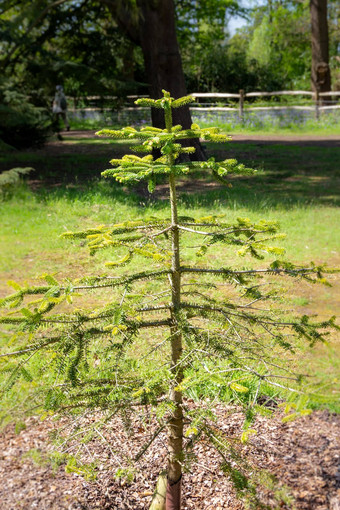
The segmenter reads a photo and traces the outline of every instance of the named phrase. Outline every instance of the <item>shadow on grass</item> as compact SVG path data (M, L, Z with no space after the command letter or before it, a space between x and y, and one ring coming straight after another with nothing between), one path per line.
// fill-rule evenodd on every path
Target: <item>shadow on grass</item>
M229 178L232 188L214 182L206 175L197 172L179 183L180 202L187 208L218 204L236 208L242 206L258 210L272 208L289 208L295 205L340 205L340 143L330 141L274 142L261 140L257 142L241 141L221 145L215 144L207 144L207 153L209 157L213 156L218 160L234 158L248 166L260 170L255 176ZM29 182L30 187L42 199L47 196L63 197L69 200L80 199L86 195L87 200L112 199L138 206L152 205L157 209L162 209L167 206L165 199L167 194L165 180L160 180L155 193L151 196L144 185L126 187L111 181L100 182L100 173L110 166L109 161L112 157L120 157L129 151L129 146L121 143L91 147L80 143L75 146L62 146L62 151L57 148L7 154L0 159L0 169L4 170L16 166L31 166L36 169Z

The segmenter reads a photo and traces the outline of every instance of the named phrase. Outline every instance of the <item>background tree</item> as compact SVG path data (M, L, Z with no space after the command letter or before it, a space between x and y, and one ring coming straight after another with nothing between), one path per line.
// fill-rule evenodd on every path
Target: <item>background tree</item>
M133 70L140 67L140 60L134 53L136 49L124 35L110 15L108 8L101 2L71 2L64 0L64 2L55 2L45 7L42 2L26 4L22 1L13 9L7 10L1 26L3 34L2 42L3 58L1 64L5 75L14 75L20 85L30 83L33 90L44 89L49 95L53 94L56 83L63 82L67 93L71 95L77 94L88 95L123 94L133 93L138 85L134 81ZM129 63L132 55L133 67L125 65L129 54Z
M6 0L1 5L1 48L2 89L14 93L23 93L33 106L49 109L55 85L62 81L67 94L74 97L92 95L125 96L130 93L143 94L149 91L152 97L160 97L162 88L171 89L175 98L186 94L187 84L191 90L204 91L272 90L288 88L309 88L311 66L314 83L318 71L321 90L330 90L330 66L337 75L340 38L338 29L339 5L335 0L329 0L329 10L325 1L313 0L310 4L310 13L307 4L296 0L275 1L249 10L241 9L234 0L193 1L155 0L130 0L126 2L115 0L56 0L52 2L41 0L13 2ZM227 20L236 13L249 17L251 23L230 38L227 31ZM190 128L191 120L188 106L175 112L175 122ZM160 112L152 111L154 125L163 126ZM204 159L199 143L195 139L196 153L190 157ZM311 59L310 36L310 21L312 16L312 40L313 66ZM327 40L327 16L329 29L329 51Z
M175 9L174 0L138 0L134 7L134 16L131 15L131 7L129 3L118 4L114 2L110 3L113 14L117 19L120 25L131 40L140 45L142 49L147 78L149 85L150 98L158 98L162 96L162 89L171 90L174 97L178 98L185 95L187 91L182 65L182 61L176 34ZM192 122L191 116L188 106L184 106L174 112L174 122L180 124L185 128L189 128ZM152 108L152 121L154 126L164 128L164 118L157 109ZM206 159L198 140L192 141L196 149L194 159Z
M1 64L4 69L13 67L25 52L18 51L23 45L32 56L32 41L36 49L36 53L44 41L59 57L58 42L52 39L56 32L62 30L64 41L63 48L70 57L69 66L74 62L71 51L80 47L87 48L77 53L79 70L93 71L93 78L99 72L102 82L97 83L103 93L108 85L113 85L113 80L106 80L107 70L112 71L114 58L110 59L111 65L107 67L107 60L101 55L98 61L106 64L98 70L97 54L103 50L94 34L88 33L86 43L84 44L85 34L80 28L89 24L93 27L94 20L98 21L107 6L111 14L111 23L117 22L123 34L142 49L150 96L155 98L160 97L162 88L171 89L175 97L186 95L186 87L176 33L174 0L139 0L135 2L121 2L110 0L103 2L87 2L73 3L66 0L59 0L43 8L43 3L38 1L28 6L25 1L16 7L11 29L7 34L7 53ZM186 127L190 127L192 121L188 107L184 107L176 112L176 121ZM195 157L201 160L205 158L198 140L194 140L196 149ZM154 125L163 126L163 119L153 109L152 116ZM104 38L106 42L103 47L109 46L111 55L112 34L108 28ZM25 23L21 36L13 35L24 17ZM13 12L12 4L7 4L6 18L8 19ZM68 38L74 28L78 38L73 33L69 43ZM76 78L71 86L76 86L80 78ZM88 76L83 79L83 84L88 84ZM92 54L87 51L91 45L94 50ZM88 64L89 54L93 58ZM44 59L44 69L48 68ZM85 19L83 24L77 21ZM59 66L59 78L62 72ZM93 48L93 38L95 43Z
M311 49L312 59L311 74L312 90L320 92L326 92L331 90L331 77L329 63L329 38L327 12L327 0L310 0L311 30Z
M189 0L175 2L178 39L184 64L184 68L189 90L205 91L218 90L222 86L223 90L229 90L235 87L234 79L237 71L228 75L231 69L227 52L223 50L228 37L227 26L227 19L236 14L246 16L246 10L241 8L234 0L203 0L199 2ZM220 56L226 63L228 70L227 72L222 61L216 62ZM225 82L221 83L219 78L222 74Z
M263 76L267 82L267 87L271 90L288 88L309 88L310 76L310 54L309 31L309 20L306 9L302 3L294 1L287 1L273 4L267 7L265 6L254 13L254 23L253 30L250 30L251 37L247 51L247 59L250 70L254 65L258 70L259 76ZM265 89L262 77L262 84L259 79L261 88Z

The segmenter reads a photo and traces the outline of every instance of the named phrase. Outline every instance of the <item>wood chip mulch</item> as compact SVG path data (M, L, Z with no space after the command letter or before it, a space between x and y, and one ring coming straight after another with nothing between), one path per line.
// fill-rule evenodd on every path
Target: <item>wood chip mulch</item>
M57 422L49 418L44 421L31 417L26 420L26 428L17 434L13 424L7 426L0 435L0 510L7 510L53 510L61 509L76 510L142 510L149 508L158 475L165 466L166 448L164 432L160 433L144 456L140 459L132 482L119 481L113 476L124 458L134 456L142 447L155 429L153 423L145 431L145 421L132 420L130 432L124 428L120 418L116 417L95 437L82 446L81 455L84 462L95 462L96 480L87 481L77 473L65 473L65 464L53 470L50 462L46 461L53 447L50 438L52 429L68 426L65 418ZM259 416L253 426L257 431L245 445L240 446L254 468L275 474L278 486L259 491L259 496L267 508L305 510L340 510L340 416L324 411L318 411L289 423L282 423L282 413L276 412L274 418ZM183 476L183 510L242 510L247 507L237 498L231 482L221 470L221 458L203 437L194 447L195 458L188 473ZM240 437L244 416L227 406L219 405L213 409L218 418L214 425L228 437ZM79 449L79 441L75 440L69 447L68 453L76 454ZM39 454L40 462L34 462L32 451ZM274 492L282 497L278 501L273 498ZM89 422L95 418L87 417Z

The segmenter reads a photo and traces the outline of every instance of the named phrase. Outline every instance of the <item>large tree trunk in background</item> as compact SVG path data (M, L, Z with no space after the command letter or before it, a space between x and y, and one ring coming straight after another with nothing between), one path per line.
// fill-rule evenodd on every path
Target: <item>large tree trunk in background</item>
M146 71L150 86L150 97L155 99L163 97L162 89L169 91L174 98L185 96L187 92L176 33L175 20L175 10L173 0L137 0L140 11L139 18L139 39L143 53ZM190 128L192 121L189 106L173 110L173 123L182 125L184 129ZM165 128L163 110L153 108L152 115L153 126ZM202 160L206 159L201 146L198 140L190 140L187 144L195 147L196 151L192 159Z
M150 84L150 96L155 99L163 96L162 89L169 91L173 97L177 98L187 94L182 67L181 58L177 41L175 26L175 13L173 0L138 0L138 4L140 9L139 24L140 41L144 57L146 71ZM186 128L191 121L188 109L184 109L178 114ZM157 118L157 122L164 124L164 115L162 110L156 109L152 114ZM179 123L174 118L174 124Z
M329 65L329 41L328 32L327 9L327 0L310 0L311 26L311 38L312 60L311 78L312 82L312 90L320 92L326 92L331 90L331 79Z
M174 0L137 0L137 10L133 10L128 2L118 3L114 0L105 0L112 12L120 27L133 42L140 45L142 49L149 86L150 98L157 99L163 97L162 89L169 91L173 97L178 98L187 94L181 58L176 33ZM179 124L185 129L190 128L192 121L189 106L184 106L173 111L173 124ZM205 160L206 158L199 140L184 140L182 145L190 145L196 147L196 152L189 157L193 160ZM154 109L152 113L152 122L155 127L165 128L163 110Z

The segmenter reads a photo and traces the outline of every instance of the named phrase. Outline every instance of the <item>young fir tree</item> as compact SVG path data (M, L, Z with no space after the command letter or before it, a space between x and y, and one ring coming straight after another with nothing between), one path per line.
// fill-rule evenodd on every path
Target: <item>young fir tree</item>
M263 252L281 254L280 250L267 244L278 236L276 223L264 221L252 223L247 219L240 219L234 224L214 216L199 218L179 216L177 208L176 183L179 176L206 169L220 180L230 173L244 174L253 172L232 159L216 163L213 158L203 162L182 162L180 155L195 151L181 145L181 140L197 138L224 143L229 139L216 128L202 129L196 124L184 131L180 125L172 126L172 110L193 101L190 96L174 100L166 91L159 100L139 99L136 104L164 109L166 129L144 127L139 131L130 127L116 131L103 129L98 135L141 141L133 150L148 153L143 157L129 155L110 161L114 168L105 171L102 175L126 183L147 180L151 192L159 175L167 176L169 182L171 218L156 217L134 221L124 219L118 224L63 234L68 239L87 239L91 253L106 247L124 253L121 259L105 264L115 270L137 257L144 257L148 267L142 272L106 274L59 282L52 275L44 275L45 284L38 286L12 284L16 292L0 302L13 310L1 317L1 322L21 331L15 338L20 347L4 356L9 361L4 370L9 371L4 390L10 389L19 377L30 379L29 364L32 356L40 352L46 355L42 370L54 371L53 383L46 389L44 407L49 410L66 412L101 409L108 419L115 413L149 405L156 410L160 425L153 437L166 426L168 442L166 509L180 509L182 472L187 460L187 452L203 433L222 454L225 471L235 480L243 480L244 474L233 467L236 456L229 441L208 428L204 409L190 409L182 399L185 391L211 380L240 396L249 393L249 376L255 389L246 406L247 413L246 426L252 420L261 384L290 389L293 380L301 381L301 375L290 374L282 352L294 350L294 338L304 338L311 344L324 338L326 328L334 326L334 320L313 323L307 316L291 319L280 312L280 307L267 305L274 295L264 284L270 277L286 276L315 281L323 281L320 267L297 267L290 263L276 260L268 267L260 269L234 269L230 267L216 267L209 258L209 248L214 249L219 263L217 247L222 244L236 249L239 255L249 254L263 259ZM88 293L99 292L98 307L73 308L72 299ZM142 356L136 354L141 336L146 331L149 352ZM186 236L191 236L195 251L200 240L196 263L186 256L191 248L186 243ZM158 364L149 356L158 350L160 354ZM159 150L161 154L156 160L150 153Z

